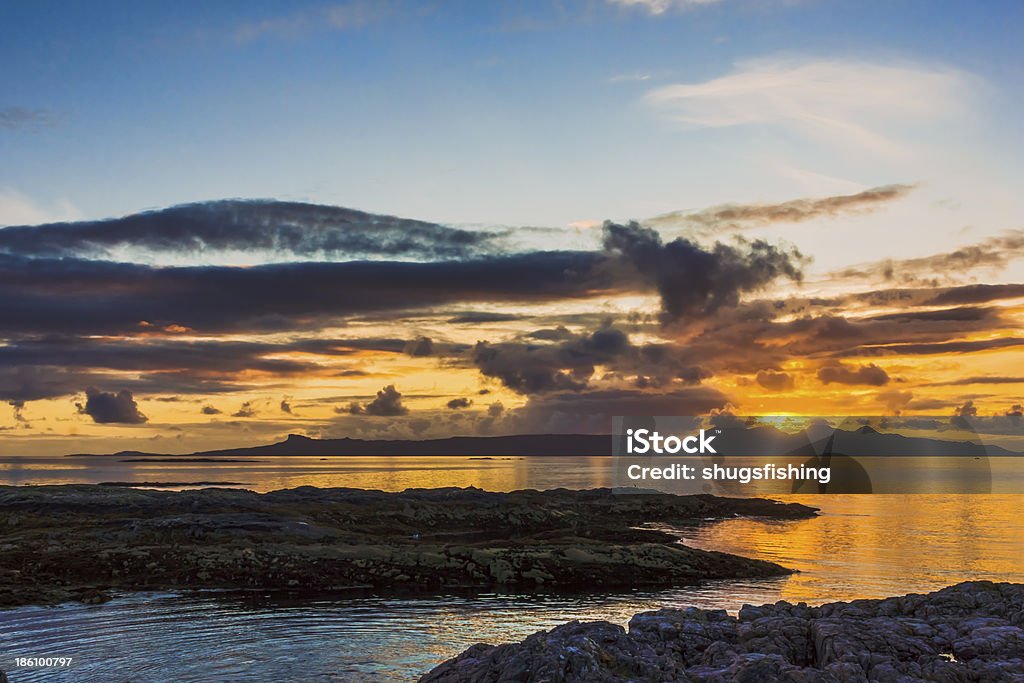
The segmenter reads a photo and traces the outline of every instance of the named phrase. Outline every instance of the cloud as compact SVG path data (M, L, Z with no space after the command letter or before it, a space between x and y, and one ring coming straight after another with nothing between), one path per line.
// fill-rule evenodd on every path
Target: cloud
M878 210L883 205L902 198L915 189L915 185L897 184L870 189L854 194L817 198L800 199L774 204L730 204L718 206L696 212L674 212L657 216L643 222L647 225L656 226L686 224L709 232L736 231L779 223L797 223L819 218L829 218L847 214L862 214Z
M93 387L88 387L86 391L86 401L84 405L80 403L76 404L79 413L90 416L95 423L104 424L118 423L123 424L139 424L147 422L148 418L140 412L131 392L125 389L117 393L99 391Z
M594 269L607 259L599 252L538 252L465 261L403 262L280 263L242 268L218 266L152 268L144 265L70 259L42 259L0 255L0 284L5 292L0 311L7 332L138 332L143 321L157 327L175 326L200 331L257 330L268 331L320 327L333 320L361 313L433 307L458 302L507 300L523 302L595 297L618 289L610 274L600 275ZM622 282L623 288L644 286L641 282Z
M927 305L943 305L981 303L1003 299L1024 298L1024 284L973 284L941 290L923 302Z
M459 397L449 400L447 403L447 407L450 409L457 409L466 408L472 405L472 400L464 397Z
M245 401L235 413L232 413L232 417L243 418L247 418L254 417L257 413L251 401Z
M469 311L456 315L446 321L451 324L472 324L515 321L524 318L520 315L489 312L479 312Z
M866 365L854 367L836 362L820 368L817 373L818 379L825 384L834 383L851 385L885 386L890 380L888 373L882 368L873 363Z
M661 295L663 315L669 320L707 315L724 306L735 306L743 293L760 290L782 277L797 281L802 279L801 265L803 258L799 251L780 248L761 240L739 243L736 247L718 243L706 250L690 240L679 238L665 244L655 230L632 223L623 225L607 222L604 226L604 246L607 251L618 255L635 269L636 276L652 283Z
M948 381L929 383L923 386L933 387L942 386L962 386L979 385L1024 384L1024 376L970 376Z
M789 390L794 387L794 379L788 373L770 370L761 370L756 375L756 382L762 387L775 392L780 392Z
M554 392L581 392L590 388L594 379L622 383L631 378L634 385L643 388L662 388L677 384L691 385L698 384L711 374L695 364L703 360L688 347L669 343L632 344L629 335L606 320L599 328L591 332L573 333L563 329L565 334L540 337L535 333L526 334L527 339L497 342L479 341L469 354L470 360L484 376L498 379L506 387L520 394L530 395ZM534 338L544 339L539 344Z
M191 341L161 338L120 340L60 337L38 339L11 340L0 348L0 367L55 366L66 368L101 368L139 373L169 371L187 368L210 376L215 374L223 376L248 370L277 374L295 374L316 369L316 363L265 356L294 351L334 356L350 354L343 340L311 340L279 343L220 340Z
M293 414L292 408L288 398L286 397L281 400L279 406L281 411L288 414Z
M508 427L522 433L601 433L610 434L612 417L618 415L704 415L715 409L721 409L729 403L728 398L719 391L710 387L698 386L659 392L651 392L613 389L575 393L554 393L531 397L526 406L516 412Z
M334 30L339 31L359 29L385 18L392 13L391 3L385 0L356 0L351 2L335 4L309 11L302 11L291 15L274 17L243 24L234 31L233 38L240 43L247 43L267 36L280 38L295 39L316 31Z
M211 405L205 405L200 412L205 415L214 415L221 414L222 411Z
M1000 349L1011 348L1024 345L1024 338L1014 337L1002 337L992 339L972 341L957 341L926 343L895 343L876 346L865 346L857 348L849 353L863 356L961 354Z
M913 398L913 392L901 390L887 390L878 393L876 397L878 401L882 402L890 413L899 415L906 406L910 403Z
M137 258L174 257L193 263L229 252L245 252L247 260L262 255L270 261L301 257L332 258L395 257L418 259L441 259L462 258L498 250L503 233L459 229L428 222L376 214L332 206L268 200L223 200L183 205L103 220L39 224L45 212L22 210L23 224L0 231L0 252L33 257L72 257L122 260L126 254ZM0 194L0 208L18 198L15 194Z
M60 220L72 220L79 216L79 211L68 202L64 201L55 203L51 205L44 205L10 188L0 188L0 226L9 226L41 223ZM5 233L0 230L0 238Z
M424 336L420 336L409 342L405 347L405 352L412 357L422 357L431 356L434 352L434 346L432 338Z
M931 281L939 278L948 279L953 274L957 276L979 268L986 268L994 270L1003 268L1013 261L1024 257L1024 230L1016 229L986 239L978 243L964 246L953 250L922 257L906 259L886 259L833 272L830 276L836 278L856 279L873 278L878 280L914 283L922 280ZM995 285L979 285L976 287L991 287Z
M30 130L42 128L51 128L60 125L64 117L51 111L43 109L32 109L15 106L0 108L0 129L13 130Z
M623 7L640 9L650 14L655 16L664 14L670 11L684 11L718 3L722 0L607 0L608 4L617 5Z
M211 266L169 267L37 255L41 252L67 251L76 241L63 242L55 235L38 234L32 229L8 228L0 231L0 285L6 293L0 301L0 315L8 334L124 334L150 330L206 332L245 330L268 332L321 327L357 314L431 308L456 303L510 301L523 303L575 299L592 299L614 294L659 291L666 320L703 317L722 307L735 306L744 293L756 291L781 278L800 279L801 256L795 250L779 248L762 240L707 247L680 238L664 244L656 232L633 223L625 225L606 224L603 250L535 252L435 261L372 261L276 263L246 267ZM170 233L155 232L168 244L175 243L172 227Z
M376 398L371 402L363 404L352 402L346 411L354 415L387 416L397 416L404 415L409 412L402 402L402 395L394 385L388 385L377 392Z
M619 74L609 78L609 83L640 82L651 80L651 74L645 73L632 73L630 74ZM571 227L577 227L582 228L591 227L593 224L589 221L584 220L571 223ZM600 221L595 224L599 225Z
M494 344L479 342L471 353L471 360L485 376L499 379L506 387L523 394L530 394L554 391L579 391L586 387L598 364L609 364L632 348L627 335L615 328L607 327L559 344L537 344L513 342Z
M955 408L954 415L960 417L975 417L978 415L978 411L972 400L968 400L962 405Z
M677 84L654 89L645 98L672 119L695 127L712 128L748 125L780 126L797 135L809 135L826 142L863 148L886 154L898 153L902 148L893 129L904 124L919 126L928 121L961 113L969 97L969 77L962 72L947 68L906 63L827 59L765 58L738 63L731 74L700 83Z

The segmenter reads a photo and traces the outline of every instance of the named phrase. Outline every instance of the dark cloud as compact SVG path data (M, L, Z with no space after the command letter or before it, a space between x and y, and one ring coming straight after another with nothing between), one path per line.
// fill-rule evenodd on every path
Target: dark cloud
M205 415L214 415L221 414L222 411L211 405L205 405L200 412Z
M1014 404L1005 414L1006 416L1011 417L1020 417L1024 416L1024 406L1021 404Z
M559 344L538 344L515 342L491 343L479 342L471 353L471 360L485 376L496 378L509 388L524 395L552 391L579 391L586 387L598 364L610 364L633 348L626 334L610 326Z
M907 283L950 279L951 274L956 275L978 268L1003 268L1011 261L1024 256L1024 230L1011 230L1000 235L988 238L979 243L958 248L951 251L909 259L888 259L831 273L833 278L870 278Z
M459 397L449 400L447 403L447 407L450 409L457 409L466 408L472 405L472 400L464 397Z
M291 374L307 372L316 368L314 363L264 357L271 354L295 350L328 355L344 355L350 352L343 342L335 340L313 340L297 342L293 344L231 341L183 341L165 338L117 340L71 337L50 337L16 341L0 348L0 366L19 367L39 365L54 365L66 368L98 368L144 372L188 368L199 371L216 371L220 373L234 373L251 370L277 374Z
M81 386L92 386L100 391L116 393L125 387L134 394L164 394L168 393L201 394L226 393L247 389L245 385L219 379L213 379L186 371L169 371L146 373L134 376L90 371L82 369L53 366L22 366L4 367L0 364L0 400L25 402L78 394Z
M722 205L696 212L675 212L659 216L644 222L650 225L685 225L713 231L735 231L777 223L797 223L824 217L833 217L845 214L860 214L875 211L885 204L904 197L917 186L897 184L875 188L853 194L819 198L793 200L776 204Z
M867 320L885 322L891 321L900 322L915 322L924 321L928 322L941 321L980 321L994 319L998 314L998 309L989 307L965 306L964 307L919 311L911 311L880 315L869 318Z
M956 341L946 342L909 344L894 343L881 346L874 346L862 347L851 351L849 355L871 356L904 355L960 354L1015 347L1024 344L1024 338L1014 337L1005 337L988 340L968 341Z
M63 120L62 116L44 109L32 109L23 107L13 106L11 107L0 108L0 129L15 130L28 130L42 128L48 128L58 126Z
M526 336L533 339L551 341L560 341L573 339L576 335L563 325L555 328L548 328L536 330L529 333Z
M1024 384L1024 376L971 376L943 382L934 382L923 385L931 387L940 386L965 386L983 384L990 384L994 385L1007 384Z
M232 417L243 418L249 418L256 415L256 410L251 401L245 401L235 413L232 413Z
M498 401L491 403L488 407L487 412L488 416L493 417L497 417L503 414L505 410L503 403Z
M408 355L415 357L420 357L431 356L434 352L434 344L431 338L424 336L420 336L406 344L405 350Z
M459 261L411 262L282 263L241 268L217 266L156 268L144 265L68 259L35 259L0 254L0 284L6 295L0 302L0 319L7 334L99 334L132 333L170 328L210 332L232 331L265 332L317 328L358 314L428 308L455 302L509 300L524 302L596 297L641 283L617 283L610 273L599 273L596 267L607 259L598 252L542 252Z
M27 423L28 421L24 414L25 401L14 400L7 403L12 407L15 421L21 423Z
M117 393L99 391L93 387L88 387L86 391L86 401L84 405L80 403L76 404L79 413L90 416L94 422L102 424L118 423L123 424L139 424L144 423L149 419L140 412L131 392L127 390L122 390Z
M13 366L15 367L0 367L0 399L15 404L22 405L26 402L77 393L88 378L88 374L72 372L65 368L49 367Z
M890 380L888 373L882 368L873 363L854 367L837 362L822 366L817 373L818 379L825 384L834 383L851 385L885 386Z
M697 386L656 393L630 390L606 390L577 393L553 393L531 397L526 406L517 411L508 427L515 431L525 433L611 433L611 419L617 415L704 415L715 409L720 409L728 404L728 398L715 388Z
M955 426L967 430L973 430L971 419L978 417L978 409L974 404L973 400L968 400L961 405L954 407L953 416L950 423Z
M924 305L949 305L981 303L998 300L1024 297L1024 284L1001 284L997 285L981 284L976 284L945 289L925 301Z
M281 400L279 406L281 411L288 414L293 414L291 405L287 397Z
M756 375L756 382L761 386L771 391L779 392L789 390L794 387L794 380L792 376L787 373L773 370L761 370Z
M193 256L234 250L259 251L291 257L354 258L373 256L437 259L462 258L494 250L499 234L454 228L427 222L374 214L339 207L267 200L225 200L184 205L105 220L10 227L0 233L0 252L35 257L74 257L107 258L130 249L149 254L163 252ZM0 109L0 126L4 119Z
M959 417L976 417L978 414L978 409L974 404L973 400L968 400L963 404L954 408L954 416Z
M922 398L914 398L905 404L905 408L919 411L930 410L938 410L948 408L950 404L949 400Z
M264 332L317 328L361 314L421 309L474 301L533 302L591 298L623 293L657 291L662 295L664 313L670 319L702 316L737 303L741 294L759 289L780 277L799 279L798 254L759 241L733 246L718 244L706 250L692 242L677 239L664 245L656 232L635 225L606 225L604 252L537 252L430 262L376 261L277 263L242 268L221 266L163 267L49 256L65 254L75 240L65 241L61 230L48 238L44 228L5 228L0 235L0 283L6 295L0 302L0 317L8 334L129 334L143 331ZM154 229L154 234L174 245L186 238Z
M799 281L803 278L800 268L803 258L799 251L782 249L762 240L740 242L736 247L717 243L708 251L691 241L681 238L665 243L655 230L632 223L624 225L606 222L604 226L604 246L607 251L621 257L621 261L634 269L634 276L653 285L661 295L663 314L669 321L685 317L703 317L725 306L736 306L742 293L760 290L781 277Z
M523 316L513 314L509 314L485 312L465 312L448 319L447 322L451 324L472 324L498 322L504 322L520 320Z
M394 385L388 385L377 392L376 398L370 402L363 404L352 402L346 411L354 415L387 416L398 416L408 414L408 410L402 403L402 395Z

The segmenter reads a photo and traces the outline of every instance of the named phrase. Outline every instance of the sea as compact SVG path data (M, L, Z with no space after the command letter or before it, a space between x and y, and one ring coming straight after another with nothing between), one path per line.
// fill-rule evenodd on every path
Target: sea
M734 518L676 531L684 544L773 561L800 571L789 577L760 580L710 582L698 587L593 593L464 592L425 596L399 596L380 594L296 596L211 591L122 594L101 605L66 604L54 607L25 607L0 611L0 666L12 683L80 681L176 683L274 681L410 681L476 642L507 643L571 620L605 620L624 625L636 612L690 606L736 611L743 605L787 601L813 604L935 590L964 580L1024 581L1024 495L1018 493L1024 474L1015 460L994 463L992 493L961 493L936 487L932 492L864 494L777 494L772 498L817 506L822 513L813 519L786 521ZM124 462L125 457L0 457L0 485L120 482L223 482L260 492L307 485L392 490L472 485L490 491L563 488L580 489L620 485L619 465L611 458L326 457L245 457L243 462ZM71 657L70 667L33 668L15 665L17 657Z

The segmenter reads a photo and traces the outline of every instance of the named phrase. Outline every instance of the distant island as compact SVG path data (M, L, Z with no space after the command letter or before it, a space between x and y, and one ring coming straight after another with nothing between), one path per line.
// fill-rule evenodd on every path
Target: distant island
M134 459L158 458L172 460L269 456L454 456L478 457L575 456L614 456L613 437L608 434L533 434L494 436L459 436L439 439L415 440L317 439L291 433L285 440L274 444L197 452L179 455L126 451L109 454L70 453L67 457L84 457L106 455ZM880 432L867 426L852 430L836 429L829 437L812 439L805 431L788 433L771 426L759 426L751 428L726 429L720 441L719 456L813 456L833 453L855 456L967 456L971 457L1023 455L998 446Z

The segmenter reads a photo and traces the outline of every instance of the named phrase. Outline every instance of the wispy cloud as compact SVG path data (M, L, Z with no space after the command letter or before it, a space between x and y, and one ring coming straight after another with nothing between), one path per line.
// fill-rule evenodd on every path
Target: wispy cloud
M645 221L651 225L670 225L679 224L710 232L733 231L779 223L796 223L818 218L870 212L875 211L885 204L904 197L914 189L914 185L897 184L875 188L852 194L818 198L799 199L775 204L727 204L695 212L682 211L661 215Z
M269 18L243 24L234 31L233 36L238 42L245 43L268 36L295 38L317 30L353 30L381 20L392 13L392 4L386 1L372 2L361 0L354 0L353 2L343 3L301 11L288 15Z
M921 282L933 283L941 281L956 281L979 269L999 270L1016 260L1024 258L1024 229L1012 229L973 244L964 245L953 250L920 257L905 259L887 259L851 267L830 273L830 278L841 279L896 281L906 284L913 284Z
M43 109L33 109L17 106L0 108L0 129L15 130L46 128L55 127L62 122L63 116L54 112Z
M966 73L945 67L835 59L811 59L779 58L740 62L731 74L703 82L670 85L650 91L645 98L672 119L695 127L716 128L747 125L779 125L798 135L808 135L833 144L853 145L878 152L893 153L901 150L900 135L893 130L898 126L917 125L964 113L972 78Z
M647 73L632 73L628 74L621 74L615 75L609 78L609 83L638 82L647 81L651 79L651 74Z
M641 9L652 15L660 15L673 10L686 10L694 8L718 3L722 0L606 0L611 4L625 7Z
M73 220L80 215L78 210L68 202L59 202L53 205L46 206L10 188L0 187L0 226L36 224L57 221Z

